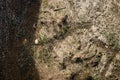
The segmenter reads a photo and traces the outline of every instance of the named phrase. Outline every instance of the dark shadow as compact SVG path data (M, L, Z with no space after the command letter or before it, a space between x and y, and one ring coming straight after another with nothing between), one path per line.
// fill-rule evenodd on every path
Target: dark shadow
M4 17L1 18L3 18L0 22L1 23L0 26L0 32L3 34L0 34L0 71L0 80L40 80L39 72L38 71L35 65L35 62L33 56L34 52L32 48L34 46L30 45L33 44L35 36L36 28L37 27L35 27L38 20L38 16L40 9L41 4L41 0L7 0L3 1L2 5L0 4L1 7L4 7L4 10L1 10ZM3 23L2 21L3 19Z

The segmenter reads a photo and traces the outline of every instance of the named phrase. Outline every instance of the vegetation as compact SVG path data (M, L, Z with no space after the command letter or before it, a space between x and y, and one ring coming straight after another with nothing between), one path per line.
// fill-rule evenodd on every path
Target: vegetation
M53 59L51 54L49 52L51 51L48 49L42 49L44 50L40 51L39 56L38 58L40 63L50 63L52 60Z
M119 40L118 35L117 35L114 33L109 33L106 37L108 44L108 45L112 46L113 49L119 49Z
M69 32L70 26L69 28L67 20L68 16L66 15L65 15L61 22L58 24L58 26L60 30L58 31L57 32L55 36L54 37L54 38L59 39L64 39L64 35L67 34L68 30Z
M48 40L47 35L43 34L41 34L39 40L39 44L44 45L44 44L49 42L49 38Z
M89 52L89 50L87 50L83 53L86 54L90 53Z

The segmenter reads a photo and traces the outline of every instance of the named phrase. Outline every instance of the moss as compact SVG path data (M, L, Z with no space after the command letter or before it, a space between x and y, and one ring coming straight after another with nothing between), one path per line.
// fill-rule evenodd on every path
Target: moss
M94 80L101 80L98 78L94 78Z
M109 46L112 46L113 49L119 49L119 40L118 35L117 35L114 33L109 33L106 37L107 41Z
M42 0L43 9L44 8L46 8L48 4L48 1L46 0Z
M86 54L90 53L89 52L89 50L87 50L83 53Z
M54 38L59 39L64 39L64 35L67 34L68 30L69 32L69 26L67 25L63 25L59 24L60 31L58 31L54 37Z
M40 63L50 63L53 59L52 54L50 54L50 50L48 49L42 49L44 50L40 51L38 59Z
M44 44L49 42L49 38L48 40L47 35L43 34L41 34L39 40L39 44L44 45Z
M67 22L68 17L69 16L65 15L61 22L58 24L58 26L60 30L56 32L56 36L55 34L54 38L59 39L64 39L65 36L64 35L68 33L66 32L68 32L70 28L68 24L68 20Z

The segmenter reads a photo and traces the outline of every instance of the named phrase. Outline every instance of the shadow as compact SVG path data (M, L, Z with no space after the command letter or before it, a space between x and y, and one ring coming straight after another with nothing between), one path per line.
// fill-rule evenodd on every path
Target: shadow
M34 47L31 45L34 41L36 29L36 25L38 20L38 16L40 9L41 4L41 0L6 0L2 2L3 5L1 6L5 8L6 9L2 10L2 13L4 17L1 18L3 18L3 22L1 21L0 23L2 23L0 27L0 32L3 34L0 34L0 53L0 80L40 80L39 72L38 71L35 65L35 61L33 57L34 51L32 48ZM5 10L5 14L4 12Z

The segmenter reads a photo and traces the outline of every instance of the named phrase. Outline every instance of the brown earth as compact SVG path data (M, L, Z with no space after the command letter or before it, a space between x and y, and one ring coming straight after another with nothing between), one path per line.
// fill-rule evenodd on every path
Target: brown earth
M0 65L0 80L120 80L120 24L119 26L120 20L120 1L118 0L40 0L20 0L20 2L16 0L6 0L6 4L4 0L0 6L2 7L6 6L5 10L1 8L0 15L2 20L4 20L0 22L0 32L3 34L0 34L0 48L1 52L0 59L1 60Z

